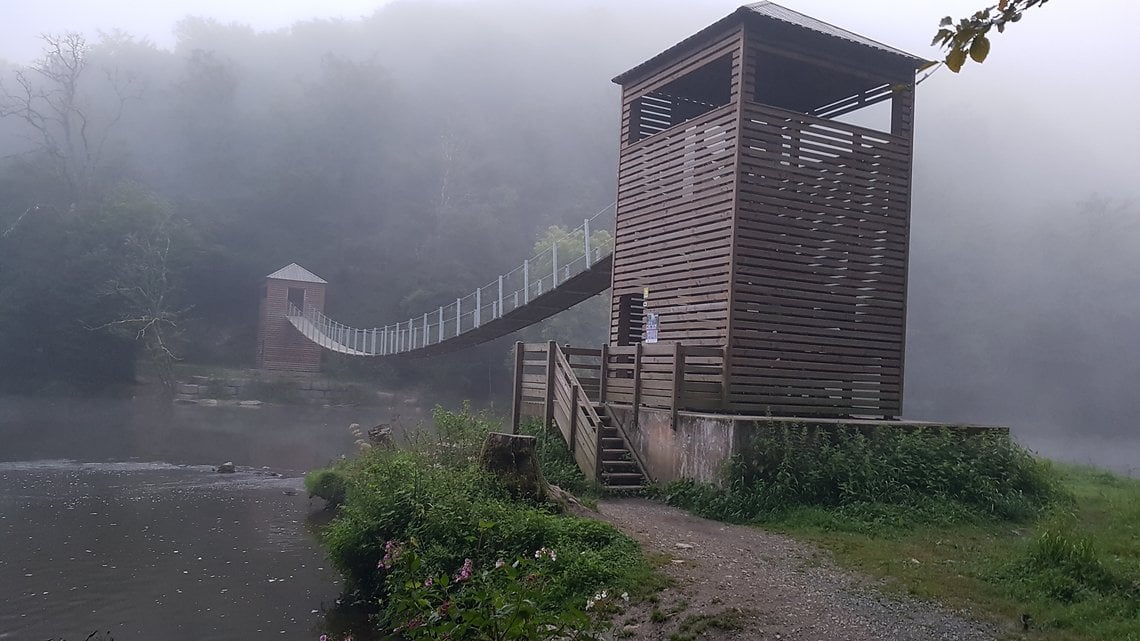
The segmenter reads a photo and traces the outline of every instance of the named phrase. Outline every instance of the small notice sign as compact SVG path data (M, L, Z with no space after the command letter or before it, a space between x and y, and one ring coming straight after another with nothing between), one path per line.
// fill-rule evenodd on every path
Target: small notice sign
M659 315L656 313L647 313L645 317L645 322L644 343L649 344L658 343L659 321Z

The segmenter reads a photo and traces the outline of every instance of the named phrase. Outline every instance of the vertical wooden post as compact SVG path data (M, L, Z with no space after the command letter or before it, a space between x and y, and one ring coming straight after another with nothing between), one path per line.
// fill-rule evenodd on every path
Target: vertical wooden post
M577 384L572 384L571 390L570 413L570 422L569 449L571 453L575 452L576 442L578 409L579 387Z
M608 344L601 345L601 361L599 375L599 403L605 404L606 400L608 372Z
M603 426L600 424L595 427L595 479L600 483L603 479L603 447L602 442Z
M635 426L638 422L640 410L641 390L641 365L643 348L643 344L639 342L636 345L635 350L633 372L634 377L633 384L633 422Z
M675 342L673 346L674 348L673 386L672 395L672 415L671 419L672 429L677 430L677 421L678 411L683 408L684 381L685 375L685 353L684 346L679 342Z
M525 348L523 342L516 342L514 347L515 353L514 387L513 389L511 422L512 428L511 434L518 434L521 418L521 409L523 382L525 359Z
M554 418L554 391L556 368L556 357L557 343L554 341L549 341L547 345L546 374L546 387L544 417L544 429L549 430Z

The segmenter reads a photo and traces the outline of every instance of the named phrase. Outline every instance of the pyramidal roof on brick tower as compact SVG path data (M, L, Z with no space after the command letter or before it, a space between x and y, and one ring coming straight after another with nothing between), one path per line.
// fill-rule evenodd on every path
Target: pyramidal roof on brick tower
M292 263L268 275L267 279L287 280L298 282L304 282L324 284L328 282L323 279L295 263Z

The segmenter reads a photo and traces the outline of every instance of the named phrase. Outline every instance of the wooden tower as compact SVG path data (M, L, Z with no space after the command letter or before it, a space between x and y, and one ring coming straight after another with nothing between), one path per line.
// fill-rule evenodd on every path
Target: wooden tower
M612 291L611 344L621 345L641 340L644 314L654 314L657 341L724 347L724 411L785 416L898 416L902 404L915 74L927 61L769 2L748 5L613 80L622 86L622 118ZM850 124L851 113L876 104L889 124L878 129Z
M257 345L256 368L261 369L309 372L319 371L321 362L321 347L306 338L291 325L286 316L291 305L302 311L311 306L323 312L327 282L299 265L293 263L269 275L261 291Z

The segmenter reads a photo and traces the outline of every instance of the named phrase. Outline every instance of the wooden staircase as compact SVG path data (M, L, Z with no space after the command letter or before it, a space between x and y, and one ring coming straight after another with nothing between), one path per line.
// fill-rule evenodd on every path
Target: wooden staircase
M540 399L544 424L560 433L582 472L608 489L623 492L640 490L651 482L623 427L604 402L600 400L604 395L606 349L563 348L552 342L542 345L516 344L515 389L512 412L512 430L517 433L523 398Z
M595 408L600 420L599 429L600 433L599 440L600 444L599 457L600 463L598 472L599 480L606 488L616 491L635 491L643 489L648 483L645 475L630 446L619 427L605 405L596 403Z

